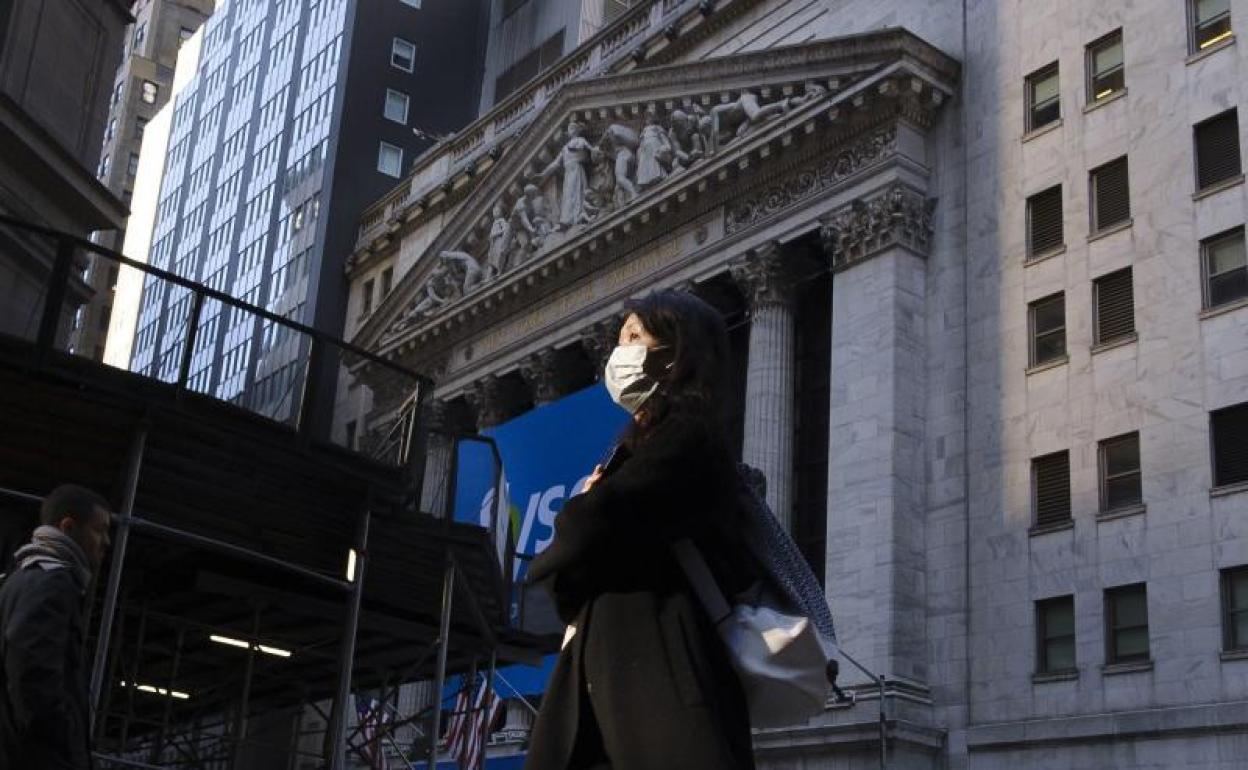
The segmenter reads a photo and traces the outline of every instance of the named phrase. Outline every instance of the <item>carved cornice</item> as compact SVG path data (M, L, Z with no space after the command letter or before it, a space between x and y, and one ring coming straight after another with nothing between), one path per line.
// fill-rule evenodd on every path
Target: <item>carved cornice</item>
M561 149L556 128L572 113L579 121L589 117L639 116L652 106L666 111L683 105L682 89L697 87L705 97L708 73L714 72L724 88L719 97L729 104L748 88L758 88L759 107L788 102L790 109L731 144L730 149L644 191L630 204L556 239L558 244L522 268L543 264L518 282L494 282L462 300L445 304L436 316L410 325L401 335L404 339L441 334L470 325L472 318L533 295L548 276L601 250L618 251L618 244L644 229L661 230L676 210L686 208L694 197L700 197L762 167L773 167L780 154L805 146L810 138L835 143L899 114L901 100L891 94L905 90L926 94L953 87L943 76L956 75L957 64L904 31L893 31L763 52L573 84L566 87L492 171L427 250L428 255L459 251L473 254L485 265L490 207L523 187L523 177L554 158L554 151ZM389 343L380 338L406 312L418 305L434 259L421 259L355 338L366 347L392 349L400 340L393 334ZM831 92L806 98L801 85L822 71ZM932 57L940 64L935 69L917 66ZM770 78L779 83L768 97L765 87Z
M932 230L932 220L936 199L930 198L902 183L894 183L883 191L872 196L855 200L824 218L821 223L820 234L825 251L829 255L834 270L841 270L895 246L901 246L925 258L929 254Z
M744 294L751 310L769 304L786 305L792 300L793 278L791 266L785 262L779 244L772 241L748 252L730 264L729 268L733 279Z

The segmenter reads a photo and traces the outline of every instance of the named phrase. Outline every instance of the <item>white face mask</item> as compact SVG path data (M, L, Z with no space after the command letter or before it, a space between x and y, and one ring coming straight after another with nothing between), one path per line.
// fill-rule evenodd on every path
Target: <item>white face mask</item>
M649 349L643 344L617 346L612 353L605 368L604 383L613 401L633 415L657 389L659 383L644 371L644 365Z

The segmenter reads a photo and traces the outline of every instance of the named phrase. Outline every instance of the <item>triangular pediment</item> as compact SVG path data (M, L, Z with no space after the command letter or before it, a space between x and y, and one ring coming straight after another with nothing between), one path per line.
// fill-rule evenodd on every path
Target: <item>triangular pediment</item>
M400 345L464 322L452 316L472 316L522 299L526 288L612 242L614 233L649 223L710 185L734 175L819 131L848 136L865 131L885 113L923 123L952 91L959 71L956 61L904 30L884 31L567 83L506 147L484 175L472 181L472 190L391 294L355 337L355 345L392 354Z

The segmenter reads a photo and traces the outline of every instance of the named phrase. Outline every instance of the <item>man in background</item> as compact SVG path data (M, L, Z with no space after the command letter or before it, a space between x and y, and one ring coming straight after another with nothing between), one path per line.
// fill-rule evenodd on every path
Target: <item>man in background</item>
M94 574L98 571L109 546L110 510L107 501L96 493L76 485L61 485L43 499L39 524L28 543L14 554L14 568L0 587L0 738L0 768L39 770L87 770L91 765L87 671L83 655L86 607Z

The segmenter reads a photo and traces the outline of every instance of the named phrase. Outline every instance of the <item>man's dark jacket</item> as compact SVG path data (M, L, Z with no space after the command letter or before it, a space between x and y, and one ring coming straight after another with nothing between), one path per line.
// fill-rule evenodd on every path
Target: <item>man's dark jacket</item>
M751 582L754 574L739 535L736 468L719 430L699 419L673 415L662 421L621 466L586 493L569 498L556 520L553 543L530 564L529 579L544 582L551 590L561 617L579 629L557 660L531 738L525 770L579 770L568 764L590 717L596 721L612 770L750 770L754 767L747 705L724 648L670 550L671 541L691 536L728 596Z
M0 658L4 662L0 674L0 770L83 770L90 767L88 701L83 649L84 621L83 617L84 585L73 569L67 567L51 568L35 565L13 571L0 587Z

